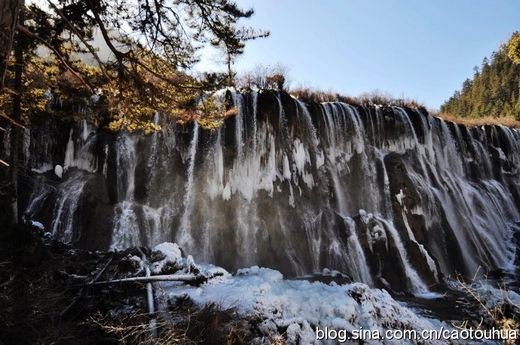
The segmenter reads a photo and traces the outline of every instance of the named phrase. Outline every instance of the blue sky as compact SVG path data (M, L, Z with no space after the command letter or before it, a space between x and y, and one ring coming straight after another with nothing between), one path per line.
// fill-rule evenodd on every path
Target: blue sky
M488 56L516 30L520 30L520 1L512 0L356 0L237 0L238 5L255 8L255 16L246 22L247 25L270 30L271 36L266 39L249 42L244 54L237 62L235 68L239 71L248 71L261 64L281 64L288 67L291 85L295 87L301 85L353 95L378 89L398 97L412 98L425 103L428 107L436 109L461 86L462 82L473 74L473 67L481 64L483 57Z

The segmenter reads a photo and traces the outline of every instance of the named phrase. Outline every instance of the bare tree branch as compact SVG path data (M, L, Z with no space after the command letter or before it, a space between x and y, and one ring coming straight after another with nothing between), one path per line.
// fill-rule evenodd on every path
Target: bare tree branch
M94 16L95 20L98 25L100 29L105 42L110 49L114 54L117 60L121 63L124 57L128 55L128 53L121 52L114 46L110 37L107 29L97 10L93 4L91 0L87 0L88 7L92 12Z
M98 63L101 70L105 77L110 78L107 73L104 64L98 55L95 50L85 39L77 29L70 21L65 15L51 0L47 0L50 7L56 11L69 27L74 34L79 38L84 45L89 51L90 53Z
M12 117L7 116L4 112L0 111L0 117L4 118L11 123L16 126L21 128L25 129L25 126L24 126L11 118Z
M19 24L17 27L18 31L22 33L27 36L31 37L39 41L47 47L53 51L56 56L67 70L71 72L90 92L94 92L92 88L75 69L68 64L65 59L59 51L45 40L36 34L33 33L23 26Z

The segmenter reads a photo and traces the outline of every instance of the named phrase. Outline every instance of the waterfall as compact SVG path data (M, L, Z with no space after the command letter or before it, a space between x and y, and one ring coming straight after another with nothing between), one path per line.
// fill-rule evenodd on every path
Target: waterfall
M135 174L137 163L136 138L126 133L122 133L116 140L116 169L117 183L116 187L118 203L115 205L113 218L114 230L112 234L111 249L121 249L139 245L141 244L138 217L135 211Z
M184 210L181 218L179 232L177 239L178 243L190 250L193 249L193 237L191 233L191 218L193 210L193 189L195 161L197 151L199 128L198 124L195 123L192 140L190 144L188 161L187 178L185 188L185 193L183 203Z
M405 249L402 241L398 233L393 224L383 219L379 218L379 219L384 225L392 240L397 248L399 254L399 258L404 267L406 278L409 282L412 292L424 293L429 290L424 282L419 276L416 270L412 266L407 253Z
M78 203L84 187L87 181L81 173L77 173L72 176L63 183L59 192L58 201L55 205L53 212L52 221L50 228L53 235L61 239L65 242L70 242L73 238L75 231L74 227L77 223L78 210L77 209Z
M500 125L468 128L438 119L421 110L382 106L361 107L338 102L306 103L285 93L253 92L228 94L237 109L237 115L225 119L220 129L207 130L197 125L168 124L158 113L153 119L166 130L148 136L128 133L109 134L84 122L68 128L65 136L43 139L39 128L32 128L25 148L27 169L39 177L29 188L26 209L27 216L41 221L63 240L94 249L119 249L139 245L152 246L164 241L176 241L196 258L232 269L253 265L272 267L292 277L320 271L326 268L342 271L355 280L400 291L425 293L447 276L461 273L471 278L480 267L482 272L511 268L516 255L511 236L520 229L520 132ZM60 182L42 167L62 164L68 169Z

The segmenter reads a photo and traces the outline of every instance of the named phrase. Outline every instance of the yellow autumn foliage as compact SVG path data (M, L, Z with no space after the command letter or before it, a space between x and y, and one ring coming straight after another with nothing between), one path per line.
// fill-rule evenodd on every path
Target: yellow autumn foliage
M31 116L36 115L45 111L48 100L48 92L56 82L59 71L55 64L36 56L34 56L27 59L24 69L24 73L22 79L22 86L23 90L21 100L21 115L22 123L29 124ZM7 114L11 113L13 97L11 93L3 92L0 96L0 110ZM8 70L7 78L14 78L14 73Z
M141 131L147 134L161 130L161 126L153 122L154 113L158 112L180 123L196 121L204 128L218 128L222 123L223 118L236 114L236 108L229 109L211 94L202 92L203 86L198 80L178 72L163 60L143 51L135 66L128 66L134 75L134 79L122 80L116 76L114 71L102 71L99 67L76 61L71 64L77 73L60 70L58 63L51 58L32 56L27 58L24 65L22 103L22 122L28 124L36 117L49 111L48 103L51 96L59 97L62 103L87 105L93 90L103 98L101 111L109 114L111 120L108 124L109 129L115 131L126 130L130 132ZM0 109L8 115L11 111L12 94L2 93L0 97ZM85 114L73 114L70 109L66 111L51 110L54 115L74 120L80 118ZM91 118L93 122L99 123L99 119ZM8 78L14 78L11 71ZM98 106L90 104L91 108Z

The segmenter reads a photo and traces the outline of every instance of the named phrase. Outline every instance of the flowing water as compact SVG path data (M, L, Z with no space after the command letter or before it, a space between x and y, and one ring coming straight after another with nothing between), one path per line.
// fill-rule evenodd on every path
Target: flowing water
M148 136L124 133L116 134L94 129L84 121L60 136L41 136L41 129L33 128L24 147L27 169L37 177L27 193L26 217L41 221L58 237L81 246L103 249L120 249L137 245L151 246L164 241L175 241L196 258L232 269L252 265L260 265L275 268L290 276L309 274L328 268L346 273L354 280L398 290L425 293L447 276L459 273L471 276L478 270L512 269L515 253L512 235L519 230L520 158L520 132L500 126L467 128L435 118L422 111L389 107L356 107L342 103L307 104L283 94L265 92L230 95L239 112L216 130L206 130L196 125L170 125L157 114L154 121L163 123L164 131ZM52 173L56 164L64 167L62 179Z

